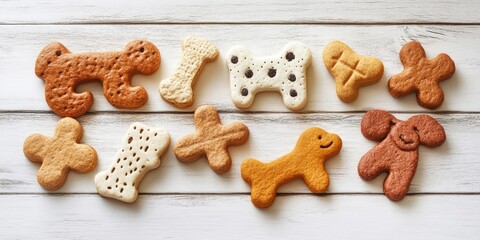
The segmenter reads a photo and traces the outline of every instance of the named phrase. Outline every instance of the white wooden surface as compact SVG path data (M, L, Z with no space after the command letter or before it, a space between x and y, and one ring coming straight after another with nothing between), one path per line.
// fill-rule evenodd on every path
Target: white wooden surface
M478 239L480 235L480 80L480 2L476 1L337 1L245 1L226 3L222 1L102 1L0 0L0 145L5 150L0 159L0 239L106 239L153 238L194 239L317 239L321 238L336 239ZM59 117L52 113L44 101L43 89L44 83L35 76L33 70L35 58L44 45L52 41L60 41L73 52L118 50L122 48L128 41L144 37L157 45L163 57L159 71L151 76L134 76L134 84L145 86L150 96L146 106L132 111L115 109L104 100L100 83L83 84L77 89L93 91L95 99L94 106L88 114L79 118L85 129L84 142L92 145L99 153L99 166L91 173L82 175L71 173L64 187L54 192L46 192L36 182L36 172L39 166L28 161L22 154L22 141L32 133L52 134ZM95 191L93 177L110 163L129 124L138 121L167 129L172 134L172 142L193 131L192 112L201 104L212 104L218 108L223 122L241 121L249 126L252 135L246 145L230 148L234 163L229 173L218 175L211 171L205 159L189 164L178 162L170 149L164 157L161 167L146 176L140 188L141 194L137 202L130 205L100 197ZM436 149L420 148L420 162L408 196L401 202L390 202L382 193L383 175L371 182L364 182L356 174L358 159L375 144L361 136L359 125L365 111L373 108L387 109L402 119L418 113L429 113L442 123L447 133L447 142ZM313 63L308 72L308 105L301 113L293 113L284 107L279 94L265 93L258 95L252 108L242 111L235 108L229 97L228 73L224 56L232 45L243 44L262 55L277 53L289 40L300 40L312 47ZM344 142L342 153L326 162L331 178L331 186L325 194L311 194L301 181L296 181L279 188L280 195L272 207L265 210L256 209L250 202L248 185L240 178L239 166L246 156L269 161L291 150L300 132L311 126L318 126L340 135ZM445 101L441 108L431 111L418 107L414 95L401 99L395 99L389 95L386 85L389 77L403 69L397 56L401 46L411 39L421 41L430 58L441 52L447 52L455 61L457 70L453 78L440 84L445 92ZM334 82L321 61L322 48L332 39L342 40L358 52L380 58L385 64L385 77L377 84L362 89L358 100L351 104L342 103L335 95ZM158 82L172 73L180 57L181 40L190 35L208 38L221 49L220 59L206 66L195 88L196 100L194 106L185 110L176 109L162 100L157 91Z

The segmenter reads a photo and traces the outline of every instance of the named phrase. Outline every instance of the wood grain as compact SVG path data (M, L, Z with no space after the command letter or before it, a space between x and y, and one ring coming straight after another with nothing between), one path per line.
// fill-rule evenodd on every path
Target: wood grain
M277 0L257 1L253 0L237 1L232 2L219 0L205 1L190 0L186 1L164 0L160 2L149 0L144 0L132 2L127 0L115 0L97 1L93 0L75 1L63 1L45 0L35 1L35 5L29 0L12 1L8 0L0 0L0 24L36 24L115 23L119 24L134 23L277 23L371 23L448 23L465 24L480 23L478 12L480 2L473 0L458 1L454 0L445 0L441 1L429 0L420 1L412 0L397 1L395 0L377 1L339 0L309 0L299 1Z
M145 106L136 110L141 112L192 111L201 104L213 104L222 111L238 111L230 98L229 79L225 56L227 51L235 45L242 44L251 49L257 56L277 54L288 41L297 40L307 43L312 50L313 62L307 73L308 89L308 102L304 112L329 112L362 111L373 108L379 108L401 112L418 111L430 111L419 106L414 93L401 99L394 99L387 90L387 81L390 76L402 71L403 67L399 61L398 53L404 43L411 40L418 40L424 45L429 59L442 52L448 53L456 63L456 73L452 78L440 84L445 92L445 102L436 111L457 111L479 112L480 81L476 81L480 67L479 52L480 26L425 25L381 26L320 25L185 25L80 25L0 26L0 78L8 82L8 87L0 88L0 111L50 111L44 99L44 82L36 77L34 73L35 59L43 47L51 41L60 41L74 53L89 51L108 51L122 49L130 40L147 38L159 47L162 57L162 63L156 74L149 76L136 75L133 79L133 84L145 86L149 94L149 101ZM322 57L323 47L333 39L340 39L350 45L356 52L376 57L384 61L385 71L384 76L379 83L361 88L359 98L351 104L343 103L335 94L335 82L323 64ZM207 38L217 45L220 50L219 60L206 65L194 88L196 99L193 106L184 110L180 110L162 100L158 91L159 81L172 75L181 56L181 42L189 35ZM259 93L249 111L290 112L282 103L280 93ZM78 91L93 91L95 102L90 111L128 111L114 108L105 99L99 82L79 85Z

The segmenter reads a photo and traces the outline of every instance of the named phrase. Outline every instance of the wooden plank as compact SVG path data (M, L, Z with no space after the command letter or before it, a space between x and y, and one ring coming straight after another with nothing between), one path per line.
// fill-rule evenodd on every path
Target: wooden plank
M300 134L308 127L317 126L338 134L343 140L343 149L339 155L327 161L326 168L332 178L328 193L382 193L383 175L371 182L366 182L360 179L357 173L357 163L362 156L377 143L363 138L359 126L363 114L285 114L281 113L261 114L221 113L223 123L242 121L249 127L251 135L249 140L245 145L229 148L234 164L227 174L217 175L211 170L204 158L189 164L178 162L173 153L173 144L180 138L194 131L192 114L89 114L78 119L85 128L84 142L90 144L97 150L99 157L99 165L92 173L86 174L70 173L66 185L56 192L65 193L96 193L93 180L96 173L107 168L113 160L120 146L121 140L131 122L139 121L154 127L162 127L171 133L172 143L166 155L162 159L162 164L159 169L150 172L143 181L140 190L143 193L248 193L250 189L240 176L240 167L242 160L251 157L267 162L277 158L291 150ZM410 190L411 193L480 193L480 167L478 141L478 131L480 127L480 114L432 114L445 128L447 135L447 142L434 150L421 146L419 165ZM32 133L52 134L58 117L53 114L9 113L1 113L0 118L0 127L3 136L0 140L0 145L6 150L0 159L0 193L41 193L46 192L36 183L36 175L39 165L28 161L22 153L23 140ZM302 181L298 180L279 188L281 193L309 193L308 189ZM412 114L394 114L400 119L407 119Z
M383 1L365 1L349 0L345 1L311 0L299 2L282 0L227 2L219 0L209 1L182 1L166 0L159 3L151 0L137 1L133 4L126 0L119 1L115 0L99 1L90 0L80 1L64 1L60 2L51 0L34 1L24 0L16 1L0 0L0 24L79 23L203 23L344 23L480 23L480 19L478 15L479 1L469 0L459 2L454 0L436 1L432 0L424 1L416 1L412 0L400 1L391 0Z
M356 195L317 196L313 195L279 196L272 207L262 210L255 208L250 202L249 195L170 195L140 196L137 202L131 205L112 200L108 200L96 195L0 195L1 218L0 235L4 239L131 239L157 238L168 239L314 239L322 238L329 239L458 239L478 239L480 232L480 195L430 195L408 196L402 201L395 204L382 196Z
M480 84L478 72L480 65L479 49L480 26L425 25L381 26L374 25L362 26L340 25L202 25L92 25L0 26L0 78L9 83L0 89L0 111L50 111L44 99L44 82L37 78L34 73L35 59L42 48L51 41L60 41L73 52L121 50L127 42L134 39L147 38L157 45L162 55L162 62L159 71L151 76L135 76L132 84L145 86L149 94L149 101L145 106L134 111L151 112L176 111L192 111L201 104L212 104L224 111L237 111L230 98L229 79L225 56L228 50L235 45L242 44L255 51L257 56L275 54L290 40L301 40L310 46L313 56L313 63L307 72L309 101L304 111L310 112L327 111L335 112L350 111L363 111L373 108L380 108L403 112L414 111L428 111L417 104L415 94L399 99L392 98L387 89L387 82L389 77L401 71L403 67L399 61L398 52L404 43L413 39L420 41L425 47L429 57L433 57L442 51L447 53L456 61L457 70L453 78L440 84L445 92L445 101L438 111L459 111L480 112ZM385 75L379 83L361 89L359 99L351 104L344 103L336 97L334 81L326 69L321 58L324 45L335 39L343 40L359 53L379 57L385 64ZM190 35L208 38L218 45L221 52L218 60L206 66L195 87L196 101L193 106L185 110L180 110L164 102L159 95L158 88L159 81L168 77L172 74L181 56L181 41ZM253 105L248 111L290 111L284 106L279 93L260 93L256 98ZM91 111L128 111L116 109L109 104L103 96L100 82L78 86L79 91L91 90L96 98Z

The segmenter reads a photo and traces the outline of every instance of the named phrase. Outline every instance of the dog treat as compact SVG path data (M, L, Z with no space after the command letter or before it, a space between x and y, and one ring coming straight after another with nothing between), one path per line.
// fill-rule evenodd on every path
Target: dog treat
M95 182L98 193L103 196L130 203L136 201L138 194L138 187L141 181L147 172L160 166L160 156L165 152L169 145L170 141L170 136L168 132L162 129L154 129L140 123L133 123L129 128L127 133L123 140L123 146L117 153L117 157L107 170L99 173L95 177Z
M388 112L381 110L371 110L366 113L362 119L361 128L362 134L368 139L381 142L364 155L360 160L358 167L358 172L361 178L368 181L373 179L383 172L387 172L387 176L384 182L384 192L387 197L394 201L402 200L408 192L409 186L414 176L417 167L418 159L418 148L420 144L431 148L439 146L446 140L446 136L443 127L433 118L427 115L420 115L414 116L405 121L398 120Z
M275 56L261 57L253 57L252 53L247 49L243 47L235 47L229 51L227 58L227 63L230 73L230 83L232 100L237 107L242 108L247 108L251 106L255 96L258 92L269 91L277 91L281 93L285 106L292 110L298 110L303 109L307 102L306 71L311 62L311 54L307 45L299 42L291 42L285 46L281 53Z
M175 144L174 151L175 154L178 159L183 162L192 162L205 155L211 168L217 173L221 174L227 172L231 167L232 161L228 151L228 147L231 146L244 144L248 140L249 134L249 129L242 123L236 122L225 125L221 124L219 116L215 108L211 106L205 105L200 107L195 111L194 118L196 130L194 134L188 135L181 139Z
M263 208L269 207L275 199L278 187L294 179L302 178L312 192L319 193L326 191L329 184L329 176L325 169L324 164L326 160L338 154L342 147L342 141L338 135L327 132L320 128L309 128L301 134L293 151L269 163L263 163L257 160L251 158L246 160L242 163L241 170L242 177L251 187L251 200L256 207Z
M195 38L188 38L183 42L182 59L175 72L172 77L161 81L159 87L160 93L163 99L179 108L185 108L191 106L194 101L194 94L192 88L200 74L206 62L207 63L216 60L219 52L217 48L210 42L206 40Z
M416 91L417 97L417 101L423 108L434 109L440 106L443 102L444 98L444 94L439 84L440 81L446 80L453 76L455 69L455 65L452 59L446 54L442 53L431 60L427 60L425 51L420 43L413 41L404 45L400 52L400 59L404 67L404 71L390 78L388 84L391 95L395 97L402 97Z
M356 53L348 46L342 42L338 41L333 41L326 46L323 52L323 58L325 66L336 81L336 92L338 97L343 101L348 103L355 101L358 97L360 87L376 83L380 80L383 75L384 69L383 64L379 59L360 55Z
M159 68L160 60L160 54L157 48L150 42L143 40L137 40L129 43L123 52L104 52L73 54L65 47L61 43L55 42L51 43L44 48L39 55L36 61L35 72L38 77L45 81L45 96L47 103L54 112L60 116L77 117L83 115L93 105L93 97L91 92L76 93L75 88L81 83L98 80L102 82L104 94L109 103L118 108L137 108L143 105L147 102L148 96L146 90L140 86L132 87L131 82L132 76L137 73L146 74L152 74Z
M79 122L72 118L63 118L57 124L54 136L50 137L39 134L34 134L28 137L25 141L23 147L24 154L30 161L42 163L38 171L37 178L38 183L44 188L48 190L56 190L63 186L65 182L70 169L79 173L85 173L93 170L97 164L97 154L95 150L87 144L78 144L83 134L83 129Z

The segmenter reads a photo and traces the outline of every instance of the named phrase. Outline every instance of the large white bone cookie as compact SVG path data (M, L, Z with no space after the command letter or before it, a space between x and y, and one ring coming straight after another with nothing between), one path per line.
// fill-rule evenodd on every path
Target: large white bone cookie
M283 49L280 54L274 56L260 57L254 57L247 48L239 46L232 48L227 55L227 63L230 73L230 83L232 100L237 107L242 108L247 108L251 106L255 96L258 92L269 91L277 91L281 93L285 106L292 110L299 110L303 108L307 102L306 70L311 63L311 53L307 45L300 42L289 42Z
M126 202L133 202L137 199L138 193L137 189L142 179L147 172L160 166L160 157L170 144L170 136L168 132L162 129L154 129L140 123L133 123L129 128L127 133L123 140L122 147L118 152L116 158L107 170L99 173L95 177L95 182L98 193L103 196Z

